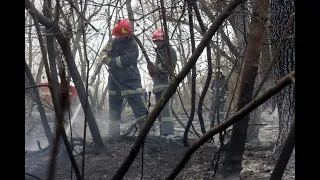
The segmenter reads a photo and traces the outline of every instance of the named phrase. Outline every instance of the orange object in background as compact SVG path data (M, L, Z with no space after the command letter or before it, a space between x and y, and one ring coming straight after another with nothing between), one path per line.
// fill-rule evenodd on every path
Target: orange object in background
M52 100L52 98L50 90L48 86L48 83L40 83L40 85L44 85L39 87L39 92L41 99L50 104L53 105ZM69 94L70 102L72 103L75 99L77 96L77 92L75 86L70 85ZM60 83L60 87L61 89L61 85Z

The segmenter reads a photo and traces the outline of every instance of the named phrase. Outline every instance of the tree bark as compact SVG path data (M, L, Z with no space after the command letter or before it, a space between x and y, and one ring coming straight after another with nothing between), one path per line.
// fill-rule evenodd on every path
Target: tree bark
M259 131L261 127L260 125L262 120L261 115L266 109L271 108L272 110L272 105L271 105L274 98L272 98L269 100L261 106L256 109L250 114L250 118L248 130L247 138L246 142L250 144L253 148L259 144ZM266 76L268 67L271 62L271 48L269 44L267 44L263 43L262 48L259 66L258 73L255 83L255 87L258 87L260 83L262 83L264 76ZM269 85L273 84L274 80L272 75L273 73L269 74L268 75L267 82L263 85L261 90L260 93L264 93ZM266 28L266 30L264 38L264 42L269 41L269 28ZM256 90L255 88L254 94L256 94Z
M291 123L294 118L295 114L295 89L293 84L282 91L277 96L277 104L279 115L279 130L277 140L274 151L274 157L277 159L279 156L289 130ZM272 23L271 32L271 49L273 54L276 50L278 44L283 34L285 26L288 21L289 17L295 10L295 1L271 0L271 25ZM286 73L295 69L295 43L294 39L289 39L288 36L293 35L295 32L293 23L290 27L288 34L286 34L285 39L284 45L277 58L275 69L275 79L277 80L283 77L285 73Z
M241 78L239 90L240 92L239 97L237 101L238 105L237 109L239 110L246 106L252 99L255 80L257 75L260 54L261 52L263 36L265 31L265 26L267 18L267 9L269 2L268 0L257 0L253 2L252 19L249 26L250 31L249 32L247 41L248 41L245 54L243 71ZM235 179L239 176L241 169L242 158L243 156L246 138L249 119L249 115L246 115L243 120L233 125L233 128L230 143L227 149L227 153L222 165L221 176L228 179Z

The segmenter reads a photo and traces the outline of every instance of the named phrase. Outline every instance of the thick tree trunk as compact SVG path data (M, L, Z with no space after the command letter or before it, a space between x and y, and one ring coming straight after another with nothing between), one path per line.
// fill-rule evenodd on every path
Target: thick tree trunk
M277 95L277 104L279 115L279 129L278 136L274 151L274 157L278 158L290 128L291 123L294 118L295 114L295 90L294 85L290 85L282 91ZM287 0L271 0L271 22L272 26L271 31L271 45L273 54L282 36L290 15L295 11L295 2ZM287 73L295 70L295 44L294 39L290 39L287 37L294 34L294 23L290 27L289 31L283 46L278 56L276 61L275 72L275 79L278 80L282 78Z
M262 46L263 35L265 31L265 27L267 16L267 9L269 2L268 0L257 0L253 2L253 6L252 19L249 26L250 30L248 37L248 43L246 48L243 71L241 78L240 88L240 94L238 100L237 99L238 105L237 110L239 110L249 103L252 100L254 85L258 70L259 59ZM243 118L243 120L235 124L233 127L230 143L227 149L227 153L222 165L222 169L221 174L224 179L237 179L240 173L246 138L249 119L249 114Z
M272 108L270 102L275 98L272 98L256 109L250 114L250 118L247 137L247 143L249 143L253 147L258 145L259 144L259 140L258 138L261 125L260 125L262 120L261 115L264 111L270 108ZM271 61L271 51L269 43L264 43L262 47L261 56L257 78L256 77L255 87L259 86L259 85L264 77L267 73L266 72L268 68ZM273 82L274 82L272 76L273 73L270 73L266 82L262 87L260 94L265 92L267 87ZM270 29L266 28L266 34L265 32L264 42L268 42L269 40L269 30ZM254 94L256 93L254 90Z

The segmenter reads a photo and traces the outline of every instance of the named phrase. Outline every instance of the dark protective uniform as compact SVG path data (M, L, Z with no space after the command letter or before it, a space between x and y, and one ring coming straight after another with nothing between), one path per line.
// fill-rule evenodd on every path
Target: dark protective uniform
M108 44L103 48L102 53L101 59L107 63L109 75L108 78L109 107L111 121L113 121L114 127L111 127L111 131L118 133L119 129L119 125L121 117L121 111L122 105L124 98L126 98L134 114L136 119L144 121L146 117L147 110L143 102L142 97L143 89L141 83L141 78L140 73L138 69L137 62L139 54L138 46L134 39L126 37L124 40L113 40L111 49L108 53Z
M156 69L155 75L153 78L154 84L153 88L153 92L155 95L156 101L157 103L160 99L162 94L167 88L169 84L170 77L169 68L169 57L167 51L167 47L165 46L161 48L156 48L156 53L157 53L155 65ZM174 134L174 126L173 117L171 113L170 101L168 101L168 102L163 109L158 117L158 119L160 123L160 133L161 135L165 135ZM173 63L174 67L175 67L177 61L177 57L176 52L170 45L170 51L171 59Z
M219 92L218 92L221 96L219 103L219 118L220 122L224 120L226 116L226 112L225 108L227 97L227 86L228 88L227 84L221 93L222 87L223 86L225 82L225 76L221 75L221 78L219 80ZM217 90L216 85L216 80L215 78L212 82L211 91L213 100L212 107L210 108L213 113L214 110L214 106L215 106Z

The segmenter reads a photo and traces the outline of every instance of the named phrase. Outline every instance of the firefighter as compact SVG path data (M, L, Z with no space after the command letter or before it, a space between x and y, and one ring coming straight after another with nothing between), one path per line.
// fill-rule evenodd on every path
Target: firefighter
M127 19L123 19L117 22L113 30L113 35L116 37L103 48L99 58L101 62L98 67L94 75L91 77L90 84L92 84L96 75L101 68L101 64L104 63L108 66L108 73L109 71L108 82L109 105L110 119L108 134L114 139L118 138L120 135L120 131L121 109L124 98L126 98L135 116L136 120L143 123L137 123L141 127L146 118L147 110L143 102L142 97L143 89L141 83L141 78L137 63L139 52L137 44L132 37L132 31L130 23Z
M151 63L147 66L149 74L152 78L154 82L153 88L153 92L155 95L156 101L160 100L161 96L167 88L169 84L170 78L170 72L169 68L175 68L177 58L176 52L169 43L170 52L168 54L167 48L165 45L164 37L165 38L163 30L157 30L153 33L152 40L156 46L155 50L157 55L156 54L156 59L155 64ZM160 123L160 134L168 138L173 137L174 133L174 124L173 119L171 113L169 100L159 115L158 119ZM170 67L169 54L170 54L172 62L173 67Z
M226 84L224 88L223 87L226 80L225 77L221 71L218 71L216 77L212 82L211 90L213 103L212 102L211 108L210 108L212 112L214 111L214 107L215 105L217 92L220 94L219 109L219 120L220 122L224 120L226 116L225 108L227 97L228 86ZM216 88L217 83L216 83L218 79L218 90L220 91L217 91L217 87ZM215 118L216 120L216 117Z

